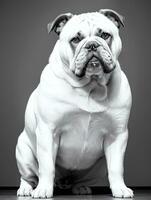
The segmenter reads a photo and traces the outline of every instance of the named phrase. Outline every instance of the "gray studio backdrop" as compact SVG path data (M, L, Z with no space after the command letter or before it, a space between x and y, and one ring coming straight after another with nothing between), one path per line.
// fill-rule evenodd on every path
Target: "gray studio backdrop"
M150 108L151 100L151 50L151 28L150 24L151 14L150 0L146 1L129 0L125 1L117 0L65 0L61 1L57 0L52 1L50 0L1 0L0 3L0 90L0 186L18 186L19 182L19 176L16 165L15 156L15 147L18 136L22 130L24 125L24 112L29 95L38 84L40 75L42 70L47 63L49 55L56 41L57 37L53 32L49 36L46 29L47 23L55 18L58 14L66 12L78 13L90 11L96 11L102 8L109 8L114 9L125 16L125 28L120 30L123 43L123 50L120 59L121 66L127 75L132 88L133 100L133 105L129 124L130 134L125 163L125 173L126 183L131 186L151 186L151 180L151 112Z

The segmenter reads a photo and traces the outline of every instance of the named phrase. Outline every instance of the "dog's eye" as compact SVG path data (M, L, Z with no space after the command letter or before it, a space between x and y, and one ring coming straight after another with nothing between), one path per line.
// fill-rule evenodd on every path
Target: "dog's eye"
M73 38L72 37L71 42L76 44L80 42L81 40L82 39L78 36Z
M101 37L102 39L106 40L112 36L110 34L106 32L102 32Z

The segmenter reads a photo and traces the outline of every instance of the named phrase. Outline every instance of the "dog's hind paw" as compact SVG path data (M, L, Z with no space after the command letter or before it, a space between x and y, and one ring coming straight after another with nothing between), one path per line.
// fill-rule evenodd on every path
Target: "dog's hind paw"
M76 195L87 195L92 194L92 191L90 187L86 186L74 186L72 189L72 193Z
M31 185L25 184L27 185L21 185L17 191L17 196L31 196L33 189Z

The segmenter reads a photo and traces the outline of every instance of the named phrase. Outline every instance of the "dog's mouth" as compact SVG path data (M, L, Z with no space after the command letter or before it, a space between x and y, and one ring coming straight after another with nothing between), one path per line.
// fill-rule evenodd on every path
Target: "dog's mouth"
M93 74L100 73L98 72L102 71L102 66L101 61L98 57L94 56L92 56L88 61L86 64L85 69L86 67L85 72L92 74L91 73Z
M85 76L88 77L93 76L91 75L96 75L101 76L105 73L109 73L109 71L107 71L107 68L105 63L98 57L93 55L86 63L82 70L80 74L78 74L78 77L82 77L81 78Z
M76 59L74 62L74 63L73 67L70 68L74 70L72 70L75 75L80 78L83 78L84 76L89 77L93 75L103 76L105 74L109 73L114 70L115 66L115 62L111 52L106 48L102 45L101 44L98 50L99 51L91 52L87 52L84 48L80 51L76 57Z

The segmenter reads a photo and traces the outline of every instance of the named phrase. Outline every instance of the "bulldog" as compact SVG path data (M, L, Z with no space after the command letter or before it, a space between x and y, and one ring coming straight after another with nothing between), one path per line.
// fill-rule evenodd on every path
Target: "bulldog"
M55 185L65 182L71 182L65 186L72 185L74 194L88 194L91 192L90 188L83 183L78 187L74 188L74 174L85 174L78 177L86 177L86 173L90 174L90 170L98 166L94 174L98 178L99 168L101 171L101 166L96 163L103 158L106 160L107 172L110 188L114 197L133 197L133 191L125 185L123 177L123 166L124 158L128 137L128 130L127 126L131 107L131 90L127 79L118 62L118 57L122 49L122 45L119 33L120 26L124 26L123 21L123 17L115 11L108 9L102 9L98 12L87 13L76 15L69 13L59 15L53 22L48 24L48 31L54 31L58 34L59 38L50 56L48 65L43 70L38 87L34 90L29 99L25 114L25 127L22 133L20 134L16 148L16 156L18 168L21 175L21 179L20 186L17 192L18 196L31 196L34 198L49 198L53 196L53 189Z

